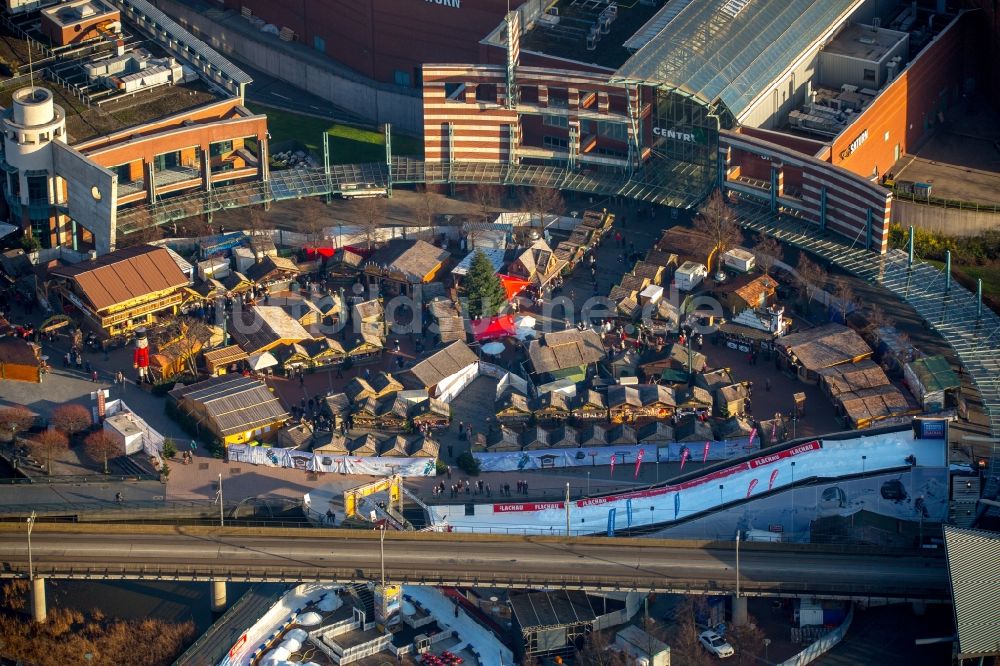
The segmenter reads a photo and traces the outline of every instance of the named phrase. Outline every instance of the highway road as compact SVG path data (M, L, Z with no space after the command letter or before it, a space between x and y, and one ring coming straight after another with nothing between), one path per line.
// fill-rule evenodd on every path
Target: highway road
M57 578L101 578L263 581L280 582L307 581L347 582L380 579L380 543L376 532L344 530L225 528L156 526L42 524L36 524L32 536L32 556L36 574ZM627 589L728 594L736 589L736 552L733 543L693 542L644 539L573 538L389 532L384 541L385 577L391 583L505 586L526 588ZM740 591L749 595L803 595L864 599L947 599L948 593L944 558L883 551L748 542L740 547ZM0 577L25 576L28 568L27 531L23 524L0 524Z

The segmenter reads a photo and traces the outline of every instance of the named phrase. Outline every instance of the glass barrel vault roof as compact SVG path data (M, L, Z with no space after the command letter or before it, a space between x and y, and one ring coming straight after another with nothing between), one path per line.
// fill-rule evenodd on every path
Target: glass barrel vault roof
M769 87L790 64L833 25L842 21L863 0L753 0L739 2L738 11L734 11L734 0L704 0L686 3L679 12L672 6L684 0L673 0L664 7L663 12L676 12L675 16L614 74L613 79L676 88L695 96L707 104L720 99L737 119L755 99Z

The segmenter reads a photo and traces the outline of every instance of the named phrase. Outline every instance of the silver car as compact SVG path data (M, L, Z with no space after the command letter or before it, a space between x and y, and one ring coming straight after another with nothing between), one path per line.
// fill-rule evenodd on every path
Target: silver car
M699 640L703 648L710 653L720 658L727 658L733 656L735 652L733 647L727 642L716 632L710 630L700 633Z

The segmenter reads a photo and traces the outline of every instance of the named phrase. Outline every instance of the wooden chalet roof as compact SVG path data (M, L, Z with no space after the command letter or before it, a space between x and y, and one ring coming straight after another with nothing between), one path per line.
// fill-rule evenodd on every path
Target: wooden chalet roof
M604 446L609 444L608 426L604 424L591 424L584 428L579 433L579 444L585 446Z
M734 381L730 368L720 368L712 371L697 374L694 379L695 385L711 392L723 386L733 385Z
M674 430L675 436L677 442L703 442L713 439L713 432L711 426L706 422L701 421L693 416L689 416L682 419L676 426Z
M643 405L638 388L631 386L613 385L608 387L608 405L612 410L618 407L629 406L638 408Z
M619 282L620 286L629 291L635 293L641 292L647 286L651 283L649 279L630 274L624 274Z
M563 331L546 333L541 340L531 340L528 349L528 354L536 373L554 372L601 361L605 354L603 342L598 332L588 328L582 331L572 328Z
M335 356L344 356L346 352L340 342L334 339L326 337L305 341L301 344L312 360L324 354L329 353Z
M174 389L169 394L182 406L196 407L214 422L217 431L224 436L242 432L289 419L289 415L280 402L263 381L240 375L225 375Z
M68 279L75 285L75 291L86 299L96 312L158 292L188 285L188 279L165 248L144 245L140 245L115 251L94 259L69 266L58 266L50 270L50 275Z
M659 403L670 406L676 406L674 391L670 387L654 384L641 384L636 387L639 393L639 398L644 406L655 403Z
M345 455L349 454L349 446L350 440L343 434L339 432L333 432L325 434L318 434L314 435L312 444L314 453L320 454Z
M408 457L410 449L410 443L405 436L400 435L396 435L387 438L381 443L379 455L386 457Z
M762 304L762 298L768 298L774 295L777 287L777 282L773 278L766 276L759 276L735 289L733 293L750 306L757 307Z
M255 283L272 277L285 276L291 277L299 274L299 268L292 260L282 257L265 256L263 259L255 263L248 268L246 272L246 277Z
M21 338L15 337L2 337L0 340L0 363L16 365L38 366L40 362L38 348L37 346Z
M404 386L389 373L382 371L376 374L368 380L368 384L375 392L380 397L390 393L403 390Z
M448 404L436 398L429 398L412 404L408 407L408 417L412 419L422 416L427 415L444 418L450 418L450 408Z
M364 260L363 256L345 248L338 248L334 253L330 263L355 268L360 268Z
M373 433L363 433L353 438L349 443L351 455L357 456L376 457L381 449L381 437Z
M744 437L748 437L751 432L753 427L749 420L738 416L734 416L717 423L713 429L715 440L738 439Z
M636 430L630 425L626 424L620 424L610 428L607 433L608 440L608 444L613 445L620 445L637 444Z
M512 390L505 390L497 400L495 404L496 411L508 410L512 409L527 414L531 414L532 410L527 397L520 393Z
M844 325L833 323L804 331L787 335L776 340L777 345L787 354L796 358L805 368L815 371L828 367L872 356L872 350L860 335Z
M636 433L639 443L663 443L672 442L674 438L674 429L669 425L660 421L655 421L644 425L639 428Z
M553 430L550 434L550 445L554 448L574 448L578 446L578 431L571 426L564 424Z
M290 448L294 449L305 448L309 448L313 435L313 431L312 427L304 423L293 425L289 425L278 431L276 438L278 445L284 448Z
M410 437L408 451L408 456L413 457L424 457L436 459L440 451L440 446L438 442L432 438L420 436Z
M686 346L675 342L670 348L669 352L672 363L676 366L682 368L687 369L688 359L688 350ZM693 349L690 351L691 357L691 372L703 372L707 367L707 357L703 354Z
M571 403L574 409L588 408L601 409L607 409L607 400L604 394L599 391L591 389L579 391Z
M559 391L548 391L538 396L529 402L532 411L550 410L557 410L567 412L569 411L569 397L565 394Z
M895 386L888 385L842 394L836 398L846 414L854 424L859 424L867 420L874 421L893 416L904 414L910 410L910 406L905 397Z
M735 383L730 385L717 388L715 394L720 401L727 403L745 399L749 396L749 392L746 386L741 383Z
M356 403L375 396L377 393L367 380L362 377L358 376L351 379L344 387L344 393L351 401Z
M639 261L633 266L632 274L640 279L648 281L647 284L659 284L665 267L646 261Z
M655 249L651 249L646 255L645 262L647 263L666 268L677 265L678 261L678 258L676 254Z
M204 353L204 358L206 363L210 363L217 367L223 365L227 365L248 359L248 354L237 345L233 344L228 346L211 350Z
M833 366L817 371L831 396L837 396L855 391L880 387L892 383L879 365L870 359L866 359L856 363Z
M404 239L394 239L371 255L363 265L366 271L372 269L381 272L401 273L409 283L421 283L427 275L433 271L450 256L447 251L422 240Z
M432 352L407 370L399 374L398 378L405 387L413 389L428 388L435 386L444 379L462 370L471 364L478 362L478 357L463 341L454 341L439 350Z
M351 402L346 393L339 393L325 397L322 402L323 409L327 412L329 416L344 416L350 413Z
M382 303L377 298L372 300L364 301L353 304L353 315L361 321L379 321L383 319L384 315L384 311Z
M290 342L298 342L311 339L312 335L296 320L280 307L259 305L251 308L241 309L233 313L234 321L230 331L233 339L247 354L252 354L279 341Z

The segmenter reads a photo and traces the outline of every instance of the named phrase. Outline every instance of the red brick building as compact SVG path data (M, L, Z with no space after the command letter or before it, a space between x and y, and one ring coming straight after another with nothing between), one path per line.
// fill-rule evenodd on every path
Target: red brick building
M477 62L480 54L479 41L497 26L507 10L523 4L524 0L339 0L224 0L225 6L292 32L295 39L374 80L412 88L421 87L420 69L423 63Z

